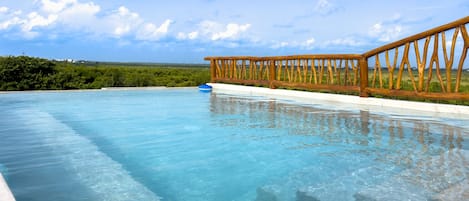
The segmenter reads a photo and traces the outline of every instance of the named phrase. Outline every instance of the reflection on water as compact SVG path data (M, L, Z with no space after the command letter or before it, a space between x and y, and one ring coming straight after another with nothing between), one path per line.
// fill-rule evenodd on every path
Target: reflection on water
M414 194L408 189L421 188L422 196L440 196L456 183L469 178L468 154L469 145L467 141L469 134L467 130L446 124L442 121L429 119L421 119L410 117L375 114L367 111L345 111L329 109L312 105L293 104L289 102L258 98L245 98L213 93L211 98L210 107L212 116L222 118L216 122L218 127L233 128L246 128L256 130L252 133L237 133L236 137L254 140L269 140L277 137L278 146L283 146L287 149L304 150L311 150L320 157L328 157L333 159L339 156L348 156L353 157L362 156L372 158L375 162L391 165L402 170L389 178L375 184L371 182L374 187L366 188L367 184L363 184L362 190L358 189L343 200L352 196L359 200L372 198L377 200L381 191L385 193L398 186L405 186L410 182L413 187L407 187L408 195ZM310 184L310 190L306 193L298 191L296 195L298 200L306 194L315 194L314 199L323 196L322 200L329 200L325 192L342 184L347 181L337 181L332 187L327 184ZM276 194L288 184L276 184L282 187L273 188L271 184L258 189L257 201ZM304 136L301 141L288 141L293 136ZM262 134L262 129L270 129L278 131L272 133ZM412 198L403 193L402 199ZM356 181L352 181L354 186L361 185ZM375 174L383 174L381 170ZM320 190L327 186L327 190ZM367 176L378 177L372 174ZM392 199L388 197L383 199Z
M372 146L385 148L395 146L397 142L407 141L406 145L414 151L427 152L431 149L442 151L455 148L462 149L467 148L468 144L464 142L463 135L467 136L469 132L463 129L432 120L422 120L410 118L395 118L371 113L367 111L342 111L332 110L306 105L297 105L279 101L264 99L251 99L218 94L212 94L211 101L211 112L215 115L232 115L221 121L219 126L232 127L263 128L268 128L277 129L288 128L288 135L318 136L330 143L337 143L354 144L364 146ZM304 148L309 147L306 143Z

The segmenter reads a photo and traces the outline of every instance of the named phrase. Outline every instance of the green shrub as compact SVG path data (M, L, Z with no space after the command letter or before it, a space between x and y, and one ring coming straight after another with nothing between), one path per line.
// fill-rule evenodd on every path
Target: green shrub
M134 87L157 86L166 86L170 87L183 86L196 86L210 81L210 76L208 67L186 67L182 66L172 67L168 67L141 65L134 65L124 66L121 64L107 64L105 65L97 63L81 64L75 64L63 62L54 62L43 59L24 56L18 57L0 57L0 90L26 90L49 89L94 89L106 87Z
M0 58L0 90L23 90L42 89L46 89L50 88L51 80L47 78L55 73L55 65L53 62L43 59L24 56L14 57L9 56Z

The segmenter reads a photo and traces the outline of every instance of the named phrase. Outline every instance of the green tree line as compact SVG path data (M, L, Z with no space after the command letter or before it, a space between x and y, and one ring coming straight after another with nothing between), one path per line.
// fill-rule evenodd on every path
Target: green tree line
M210 79L209 68L184 67L180 65L173 67L135 66L116 65L104 64L93 64L93 65L51 61L46 59L23 56L9 56L7 57L0 57L0 90L32 90L77 89L97 89L105 87L134 87L157 86L177 87L190 86L196 86L208 82Z

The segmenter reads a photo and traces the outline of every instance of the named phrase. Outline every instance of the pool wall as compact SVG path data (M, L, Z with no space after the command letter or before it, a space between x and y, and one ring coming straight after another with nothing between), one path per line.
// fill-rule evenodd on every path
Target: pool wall
M332 104L342 109L377 110L393 114L410 114L445 117L468 119L469 117L469 106L442 104L420 102L397 100L384 99L368 97L369 98L362 98L357 96L323 93L278 89L274 89L259 87L245 86L228 84L214 83L209 83L209 85L213 87L213 92L224 93L232 93L243 94L253 96L264 96L268 97L292 100L312 104Z
M3 201L15 201L15 199L6 182L1 173L0 174L0 200Z

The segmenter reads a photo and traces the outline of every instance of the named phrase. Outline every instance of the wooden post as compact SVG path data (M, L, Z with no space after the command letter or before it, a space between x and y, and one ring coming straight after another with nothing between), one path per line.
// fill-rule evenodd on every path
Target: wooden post
M275 73L276 73L275 66L275 60L270 60L269 73L269 86L271 89L275 89L275 85L274 87L273 82L274 81L276 76Z
M210 68L211 78L210 82L213 83L215 82L216 74L216 68L215 64L216 60L215 59L211 59L210 62Z
M366 88L368 87L368 65L367 58L365 57L361 57L359 61L360 75L360 97L367 97L370 95L366 92Z

